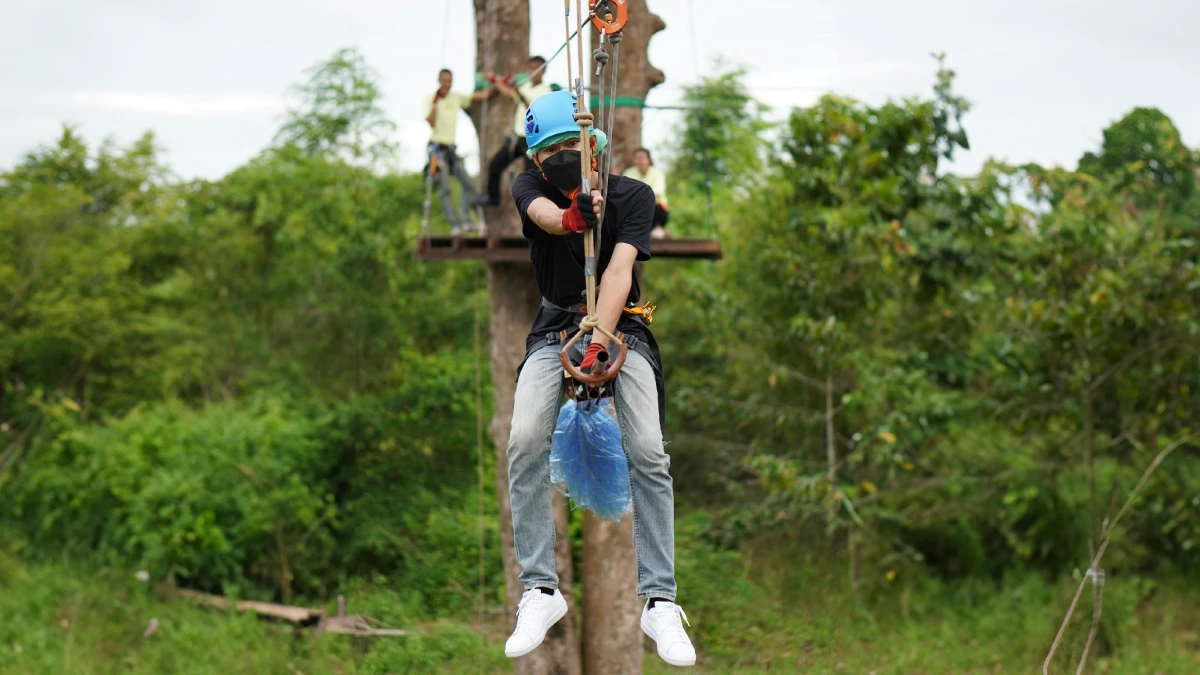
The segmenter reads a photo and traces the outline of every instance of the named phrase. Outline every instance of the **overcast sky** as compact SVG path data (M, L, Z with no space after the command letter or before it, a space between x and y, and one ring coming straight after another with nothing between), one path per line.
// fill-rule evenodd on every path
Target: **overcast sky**
M873 102L931 93L934 65L929 53L943 50L958 76L956 89L974 104L964 122L973 147L954 164L957 171L971 174L989 157L1073 167L1081 152L1098 146L1103 128L1135 106L1157 106L1174 119L1188 145L1200 146L1200 3L1195 0L1009 0L1005 3L974 0L648 0L668 26L651 41L650 61L666 73L667 83L652 91L647 101L660 106L678 103L680 86L692 82L719 54L749 67L752 92L782 116L791 106L806 105L828 90ZM436 72L443 64L457 72L455 89L467 91L474 62L472 3L466 0L212 0L203 3L162 0L0 0L0 167L10 167L32 148L54 139L62 122L76 123L91 143L110 136L122 144L152 129L167 152L167 162L182 177L218 178L261 151L277 129L288 86L302 79L305 69L344 46L357 45L382 75L386 110L399 126L403 166L420 168L429 131L419 101L436 88ZM531 0L533 52L550 56L563 40L562 0ZM662 148L677 113L646 111L643 141L651 148ZM459 125L460 150L474 171L477 151L466 115ZM561 57L550 66L547 79L566 85L566 61Z

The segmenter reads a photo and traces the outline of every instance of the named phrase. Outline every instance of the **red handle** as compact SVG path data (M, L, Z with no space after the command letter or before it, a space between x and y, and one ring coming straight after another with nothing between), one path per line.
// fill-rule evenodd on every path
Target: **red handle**
M559 356L564 368L570 377L583 384L592 387L598 387L613 379L618 373L626 359L628 347L622 340L619 344L617 358L610 367L600 373L590 374L585 374L574 366L565 350L559 352ZM618 332L617 337L623 340L623 335Z

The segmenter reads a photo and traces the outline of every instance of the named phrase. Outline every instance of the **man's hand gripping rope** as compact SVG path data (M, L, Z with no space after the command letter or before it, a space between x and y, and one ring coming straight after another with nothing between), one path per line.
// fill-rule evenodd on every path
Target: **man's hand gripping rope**
M596 236L600 221L600 209L603 199L592 191L589 184L592 170L591 147L588 129L594 119L590 112L578 112L573 116L580 127L581 141L581 185L572 195L572 205L564 214L562 224L564 229L574 232L582 232L584 237L585 269L587 292L587 315L581 320L579 330L560 350L559 357L569 377L591 389L600 389L605 384L615 378L626 359L628 348L620 332L615 335L602 326L596 312L596 277L597 255ZM607 350L601 344L591 343L579 368L575 367L569 356L569 350L584 334L597 329L617 347L617 359L609 365Z

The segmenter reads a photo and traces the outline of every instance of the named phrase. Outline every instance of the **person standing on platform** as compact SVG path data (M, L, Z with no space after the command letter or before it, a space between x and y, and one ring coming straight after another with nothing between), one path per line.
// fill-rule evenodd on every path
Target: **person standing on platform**
M482 100L496 94L496 88L489 87L467 94L452 91L453 74L449 69L442 69L439 73L439 89L424 101L425 118L432 130L429 146L429 163L426 171L433 171L438 184L440 200L445 214L451 225L451 236L459 236L472 225L470 209L474 201L474 191L471 184L471 178L456 150L456 136L458 112L469 108L474 101ZM451 176L458 180L462 187L461 212L456 212L451 199Z

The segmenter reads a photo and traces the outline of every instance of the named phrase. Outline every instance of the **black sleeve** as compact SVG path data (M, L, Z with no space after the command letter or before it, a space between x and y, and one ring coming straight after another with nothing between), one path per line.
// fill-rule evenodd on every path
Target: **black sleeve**
M638 250L637 260L642 261L649 260L651 256L650 252L651 232L653 225L655 198L653 190L646 184L629 179L627 184L633 186L625 203L620 210L620 219L617 224L616 243L626 242Z
M517 176L512 185L511 189L514 202L522 219L524 236L529 239L544 231L527 217L527 211L531 203L539 197L551 198L545 191L549 186L547 182L535 174L526 172Z

